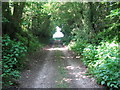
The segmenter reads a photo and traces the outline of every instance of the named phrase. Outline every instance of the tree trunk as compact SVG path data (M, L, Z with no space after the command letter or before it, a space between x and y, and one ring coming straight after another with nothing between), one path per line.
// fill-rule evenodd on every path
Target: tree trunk
M11 25L10 26L11 22L10 24L11 20L11 14L9 6L9 2L2 2L2 18L7 20L8 21L4 21L2 24L2 28L3 34L10 34L10 33L11 29L10 31Z

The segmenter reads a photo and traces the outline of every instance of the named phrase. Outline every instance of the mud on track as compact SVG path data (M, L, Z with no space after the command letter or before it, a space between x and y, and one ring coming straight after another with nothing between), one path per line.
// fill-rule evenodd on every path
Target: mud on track
M28 70L24 70L21 74L21 77L19 81L20 83L20 88L103 88L102 86L98 85L93 77L87 76L85 75L87 71L86 67L81 63L79 57L78 58L78 59L75 58L71 51L69 51L67 47L63 47L60 45L57 46L53 45L54 46L44 48L43 50L39 50L33 54L29 56L28 55L29 63L29 68Z

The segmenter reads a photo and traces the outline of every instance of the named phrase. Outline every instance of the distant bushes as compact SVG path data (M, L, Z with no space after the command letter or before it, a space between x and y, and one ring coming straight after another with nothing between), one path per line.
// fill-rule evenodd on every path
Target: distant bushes
M24 60L22 60L24 56L25 56L27 51L27 47L24 46L23 43L22 43L19 41L11 40L9 36L7 35L6 34L3 38L2 43L2 53L3 51L2 56L2 72L3 84L4 88L6 86L12 85L15 80L19 77L19 69L22 67L23 63Z
M118 48L118 43L117 43L113 41L113 42L109 43L111 42L101 42L100 45L96 46L91 44L87 44L86 42L86 46L83 50L83 45L77 43L72 46L71 49L72 49L78 53L83 56L82 59L83 63L88 67L90 73L96 78L98 83L102 85L107 85L109 87L115 88L119 88L120 86L120 78L119 80L120 76L119 77L120 73L119 71L120 65L119 65Z

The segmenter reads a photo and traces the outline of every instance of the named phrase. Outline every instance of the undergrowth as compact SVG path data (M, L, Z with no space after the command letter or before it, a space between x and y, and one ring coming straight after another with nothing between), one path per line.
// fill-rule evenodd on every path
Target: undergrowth
M25 56L27 51L27 47L25 46L24 45L24 44L19 41L11 40L9 36L7 35L3 37L2 44L2 53L3 51L2 56L2 75L3 83L3 87L7 87L13 85L13 84L15 81L16 80L20 77L20 68L23 67L23 63L24 57Z
M98 83L102 85L106 85L107 87L114 88L120 88L120 75L119 77L120 73L119 68L120 68L119 61L120 57L119 59L118 52L119 52L118 47L118 43L114 41L110 42L102 42L98 45L88 44L86 42L86 46L83 48L84 43L83 45L79 43L76 43L70 46L72 50L76 52L77 53L82 56L82 59L81 59L83 63L87 66L90 73L96 78L97 82Z
M12 86L16 86L18 82L16 81L18 80L20 76L20 72L25 68L26 68L27 63L26 65L26 63L29 61L26 60L26 56L29 52L29 54L36 50L39 46L39 48L43 46L37 39L32 36L31 37L30 41L31 40L30 42L29 40L29 44L27 38L23 37L19 35L17 35L18 39L19 40L14 39L14 40L9 37L8 35L4 35L2 39L2 76L1 74L2 78L2 84L3 88L7 88Z

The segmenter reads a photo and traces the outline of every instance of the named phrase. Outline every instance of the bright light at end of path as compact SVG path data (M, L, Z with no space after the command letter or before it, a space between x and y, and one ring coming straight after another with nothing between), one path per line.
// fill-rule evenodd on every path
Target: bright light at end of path
M53 38L60 38L64 37L64 35L61 31L61 27L60 29L57 25L56 30L57 31L53 34Z
M49 48L45 50L53 51L57 50L61 51L68 50L68 47L63 47L59 48Z

